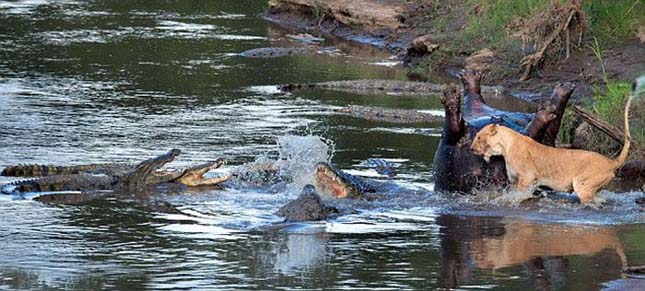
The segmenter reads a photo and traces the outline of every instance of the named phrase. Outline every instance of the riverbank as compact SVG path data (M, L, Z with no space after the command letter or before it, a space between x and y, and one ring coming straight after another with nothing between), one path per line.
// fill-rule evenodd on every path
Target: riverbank
M503 0L493 9L492 5L475 1L444 1L437 3L430 1L363 1L271 0L265 18L273 22L310 31L332 34L344 38L387 48L398 54L408 68L408 76L412 79L451 79L463 66L485 72L485 83L504 86L515 92L534 92L521 96L532 101L549 94L555 82L568 81L575 82L578 87L573 96L574 101L588 100L593 94L593 86L602 86L604 74L613 80L633 80L645 71L645 26L639 27L644 19L637 14L643 3L608 4L595 1L591 4L548 5L539 1L522 5ZM618 11L613 15L598 15L601 8L616 10L625 6L625 12ZM624 23L597 24L601 21L616 21L617 13L623 13ZM623 34L622 39L613 39L606 31ZM513 17L499 13L512 13ZM637 23L626 23L631 19Z

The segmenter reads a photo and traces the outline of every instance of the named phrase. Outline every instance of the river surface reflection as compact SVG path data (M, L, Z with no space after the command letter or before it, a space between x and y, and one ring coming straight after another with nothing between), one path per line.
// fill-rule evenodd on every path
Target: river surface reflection
M439 96L414 97L307 91L286 94L274 90L277 84L352 79L405 79L404 71L390 53L367 46L328 38L323 45L337 47L339 52L268 59L246 59L238 53L256 47L301 45L284 37L289 31L266 23L258 16L266 7L265 1L72 1L20 0L0 3L0 167L21 163L77 164L112 161L135 162L179 147L184 152L171 167L183 167L223 157L230 161L223 172L251 165L254 161L281 160L293 176L293 183L276 188L198 189L182 193L156 193L189 215L160 214L136 202L113 199L93 201L79 205L47 205L3 195L0 200L0 289L70 290L295 289L564 289L568 290L613 289L645 289L641 279L621 279L621 266L645 264L643 212L632 200L643 193L600 193L609 203L601 210L545 203L537 207L510 206L483 198L441 196L433 192L431 161L438 142L441 124L427 123L408 125L371 121L336 114L334 109L354 105L441 111ZM283 224L274 211L297 195L304 184L311 182L311 165L326 160L354 174L389 182L392 190L381 200L348 202L356 212L327 222ZM364 166L364 160L375 157L388 159L398 166L399 176L389 179Z

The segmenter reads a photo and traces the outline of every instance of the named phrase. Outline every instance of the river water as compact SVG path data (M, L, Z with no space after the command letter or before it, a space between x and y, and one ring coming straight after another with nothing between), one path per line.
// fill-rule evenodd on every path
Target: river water
M607 205L599 210L546 202L532 209L495 198L447 197L433 193L431 163L439 138L441 124L402 125L364 120L335 114L333 110L352 104L442 112L438 96L414 97L307 91L285 94L274 89L277 84L352 79L405 79L404 70L388 52L364 45L329 39L323 44L339 48L335 53L267 59L244 58L238 53L256 47L298 45L284 37L291 32L265 22L259 15L266 7L265 1L73 1L21 0L0 2L0 167L20 163L78 164L109 161L134 163L179 147L183 152L171 166L182 167L220 158L229 160L222 172L249 168L262 161L279 160L294 178L292 183L276 188L197 189L177 194L159 193L159 198L170 202L189 215L164 214L134 202L108 198L78 205L47 205L3 195L0 205L0 289L66 290L294 289L516 289L619 290L644 288L643 279L621 278L620 266L645 264L645 230L643 214L633 200L643 193L601 193ZM350 173L390 182L393 190L380 200L347 202L356 212L327 222L284 224L274 213L284 203L296 197L304 184L311 182L311 168L318 161L329 161ZM384 158L398 166L399 176L389 179L364 166L367 158Z

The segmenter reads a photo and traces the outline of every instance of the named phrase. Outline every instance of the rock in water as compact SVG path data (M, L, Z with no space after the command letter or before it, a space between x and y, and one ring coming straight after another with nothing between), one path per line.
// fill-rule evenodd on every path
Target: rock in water
M277 215L284 217L286 222L313 221L322 220L333 217L339 213L338 209L324 205L318 193L313 185L308 184L304 186L302 192L299 197L283 206L278 210Z

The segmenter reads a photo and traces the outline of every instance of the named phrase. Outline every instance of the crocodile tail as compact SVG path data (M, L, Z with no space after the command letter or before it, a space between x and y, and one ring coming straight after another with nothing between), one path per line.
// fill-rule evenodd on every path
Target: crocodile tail
M30 164L12 165L5 168L0 174L1 176L22 177L40 177L58 175L71 175L85 173L113 175L126 172L132 169L132 165L116 163L108 163L106 164L91 164L67 166L50 165Z
M62 170L58 167L45 165L35 164L22 164L18 165L14 165L8 166L4 169L0 175L4 176L17 177L35 177L51 175L57 174Z
M625 138L623 147L620 153L615 160L616 164L615 169L616 169L622 166L626 160L628 156L629 150L631 143L631 139L629 125L629 109L633 96L629 95L625 106L624 115L624 134Z
M12 192L16 191L22 193L29 192L66 191L102 190L110 190L114 182L114 178L107 176L100 176L82 174L78 175L56 175L33 179L15 181L5 185L3 185L3 192ZM5 190L5 188L11 188L11 186L15 187L14 191Z

